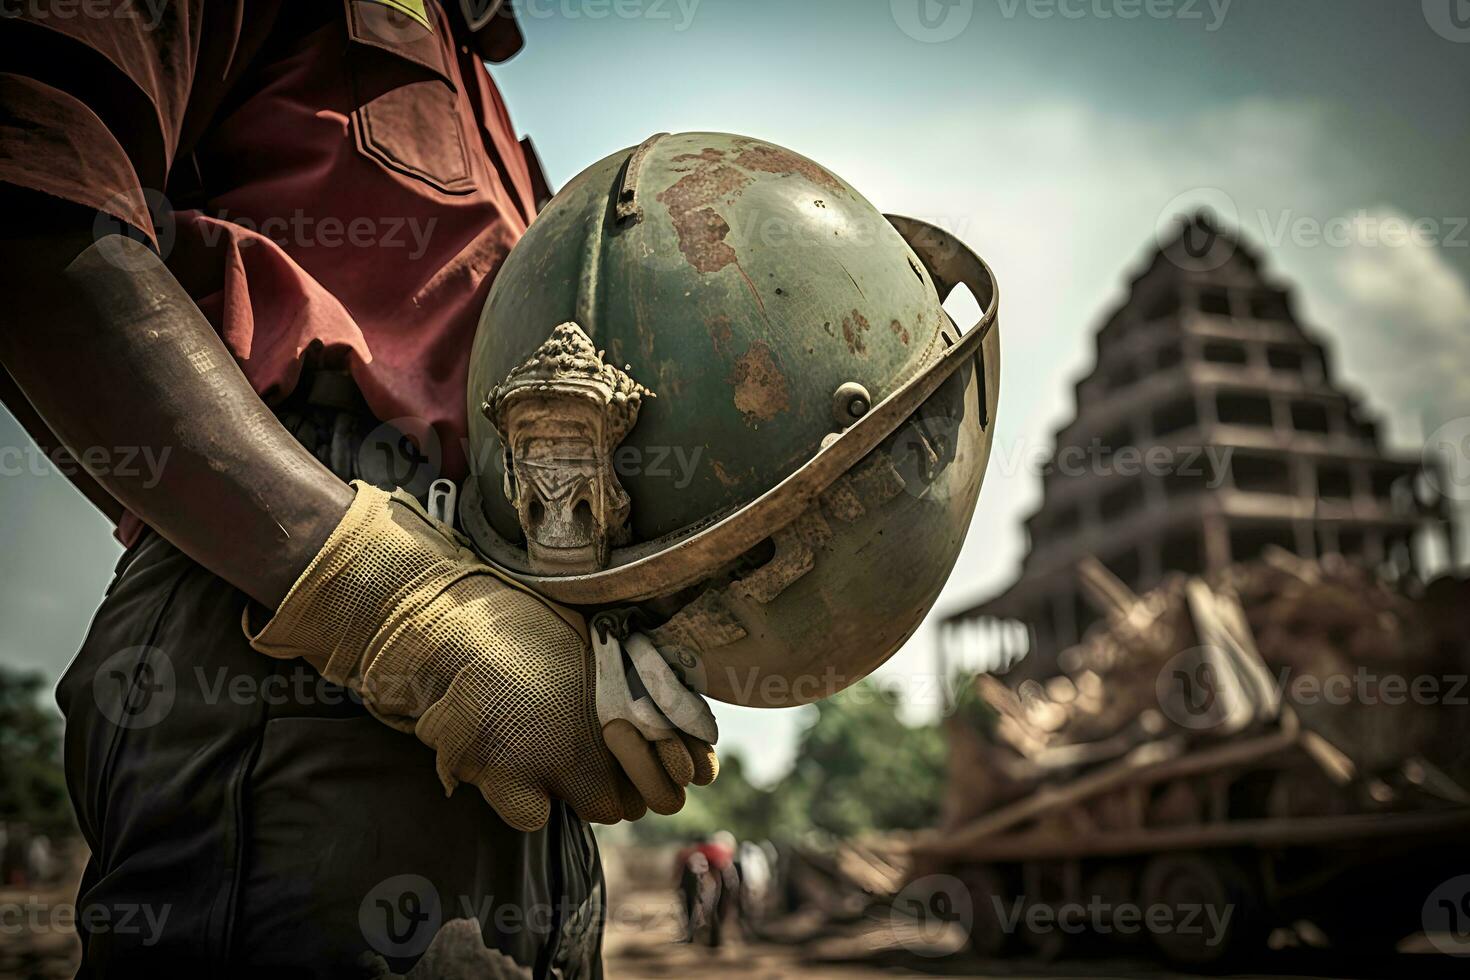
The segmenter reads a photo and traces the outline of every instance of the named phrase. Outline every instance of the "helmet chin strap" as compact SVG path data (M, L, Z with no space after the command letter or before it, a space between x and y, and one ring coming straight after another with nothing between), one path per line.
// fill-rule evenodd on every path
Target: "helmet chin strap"
M483 29L496 15L504 4L504 0L460 0L461 13L469 29L473 32L477 32Z

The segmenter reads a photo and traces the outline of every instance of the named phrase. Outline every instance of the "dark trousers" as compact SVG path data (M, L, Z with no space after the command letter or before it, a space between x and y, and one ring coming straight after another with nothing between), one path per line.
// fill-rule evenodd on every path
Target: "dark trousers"
M59 685L57 697L66 719L65 760L71 798L91 854L75 909L87 977L173 976L368 977L407 972L447 922L471 919L499 962L495 976L599 977L604 894L596 844L587 825L557 803L544 830L528 834L513 830L467 785L446 799L428 747L375 721L349 692L325 682L303 661L275 661L249 649L240 624L247 597L151 533L125 556L81 650ZM440 938L466 935L463 922Z

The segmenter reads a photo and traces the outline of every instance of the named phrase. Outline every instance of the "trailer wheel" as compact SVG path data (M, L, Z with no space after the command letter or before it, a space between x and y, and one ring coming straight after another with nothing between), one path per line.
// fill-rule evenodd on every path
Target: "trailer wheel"
M1084 897L1089 901L1097 901L1109 914L1100 924L1102 931L1098 938L1119 951L1135 950L1147 941L1139 923L1124 919L1122 910L1136 908L1139 903L1139 867L1134 863L1116 862L1102 865L1090 873L1084 883Z
M1077 942L1075 937L1062 931L1059 924L1053 919L1052 925L1039 930L1033 929L1023 921L1020 932L1021 940L1031 956L1045 963L1052 963L1064 958L1076 951Z
M1143 924L1154 944L1165 957L1179 965L1198 968L1216 966L1260 948L1263 937L1258 893L1249 876L1223 857L1199 854L1164 854L1153 857L1145 867L1140 885Z
M972 909L972 922L969 936L971 947L978 956L989 959L1002 957L1012 946L1015 938L1014 929L1007 929L1005 916L1010 914L1009 906L1014 900L1014 893L1005 877L995 869L983 865L966 869L959 877L970 894Z

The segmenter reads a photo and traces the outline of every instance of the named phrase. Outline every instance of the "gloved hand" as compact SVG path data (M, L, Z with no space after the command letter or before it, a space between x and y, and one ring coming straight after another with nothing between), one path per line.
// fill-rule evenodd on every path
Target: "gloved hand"
M680 785L701 781L705 774L698 760L714 758L710 747L718 738L716 720L704 699L684 686L647 637L635 631L619 642L610 617L600 616L593 621L590 637L595 661L597 714L607 743L630 775L647 772L649 780L662 769ZM714 764L705 783L712 779L718 767ZM634 782L641 785L643 780L634 775Z
M648 809L667 814L682 808L686 783L708 784L718 771L711 745L688 736L658 750L609 723L607 740L597 714L596 673L585 622L577 613L549 603L484 565L452 529L432 519L409 494L388 494L358 481L353 505L251 645L272 657L307 659L329 680L360 692L369 711L388 725L412 733L437 752L437 771L448 793L461 781L473 783L507 824L527 832L545 825L551 796L566 801L583 819L604 823L638 819Z

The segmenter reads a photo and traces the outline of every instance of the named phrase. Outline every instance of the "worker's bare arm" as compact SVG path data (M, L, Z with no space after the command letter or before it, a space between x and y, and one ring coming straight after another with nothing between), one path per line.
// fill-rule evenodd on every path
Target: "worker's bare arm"
M188 555L264 604L275 607L345 513L354 494L291 437L253 390L207 320L159 258L144 245L114 235L95 243L89 228L35 234L9 229L0 238L0 295L6 296L10 321L0 331L0 360L30 405L79 461L117 457L119 450L145 452L157 465L90 471L97 483Z

